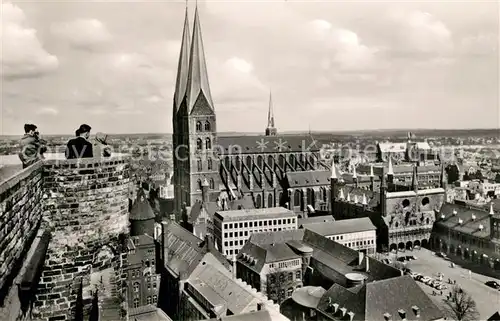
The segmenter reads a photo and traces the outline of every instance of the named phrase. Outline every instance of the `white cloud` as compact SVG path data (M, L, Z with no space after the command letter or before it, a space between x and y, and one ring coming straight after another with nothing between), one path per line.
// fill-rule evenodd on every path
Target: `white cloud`
M60 112L56 109L52 107L43 107L36 111L37 114L42 115L58 115L59 113Z
M36 30L31 28L27 27L25 14L19 7L9 3L1 3L2 19L2 27L0 33L0 41L2 45L1 59L2 69L2 76L5 78L22 78L39 76L53 71L58 68L59 63L57 57L45 51L36 34Z
M416 50L420 52L427 53L437 52L440 53L449 53L453 48L452 34L444 23L429 13L420 11L411 11L407 12L395 11L390 14L398 24L395 29L399 36L399 40L409 47L410 50Z
M51 26L51 32L55 35L65 39L75 48L79 49L92 50L102 48L102 45L110 41L112 37L105 25L100 21L96 19L78 19L70 22L65 22L53 23Z
M244 73L248 73L252 72L253 68L253 66L249 63L243 59L236 57L231 57L227 62L229 65L237 71Z

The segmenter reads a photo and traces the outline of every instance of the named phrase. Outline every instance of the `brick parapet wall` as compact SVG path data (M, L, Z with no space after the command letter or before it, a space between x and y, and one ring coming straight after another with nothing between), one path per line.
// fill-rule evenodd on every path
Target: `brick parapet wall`
M0 320L14 320L19 316L20 304L15 285L15 280L21 277L20 272L25 260L28 251L39 227L42 215L42 196L43 192L42 185L42 164L38 163L21 171L14 176L0 183L0 306Z
M43 227L48 228L52 231L52 239L48 249L41 281L38 290L35 312L38 320L72 320L79 280L83 278L84 286L92 286L92 276L104 270L112 268L110 284L115 288L105 290L118 296L121 291L121 277L123 262L120 258L121 252L121 235L128 234L128 198L130 179L128 159L123 157L108 159L51 160L44 163ZM103 288L102 295L106 294Z

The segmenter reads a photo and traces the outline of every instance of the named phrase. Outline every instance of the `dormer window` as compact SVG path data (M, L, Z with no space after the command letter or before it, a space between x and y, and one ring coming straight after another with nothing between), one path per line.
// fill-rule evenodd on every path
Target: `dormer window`
M403 309L399 309L398 312L398 313L402 320L406 319L406 311Z

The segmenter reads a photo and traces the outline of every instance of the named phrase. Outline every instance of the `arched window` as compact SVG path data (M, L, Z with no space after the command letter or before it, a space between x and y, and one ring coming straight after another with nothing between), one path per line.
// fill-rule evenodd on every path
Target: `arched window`
M295 167L294 160L294 155L292 154L290 154L288 158L290 164L293 169Z
M300 164L304 165L304 154L300 154Z
M197 150L202 150L202 140L203 139L199 138L197 140Z
M310 205L314 206L314 191L312 189L308 188L307 191L307 204Z
M197 167L198 171L202 171L203 169L202 164L202 160L197 160Z
M209 131L211 130L211 126L209 121L206 121L204 127L205 131Z
M284 168L285 164L285 157L282 155L280 155L279 158L279 166L282 168Z
M197 121L196 124L196 130L197 132L202 130L202 123L199 121Z
M272 194L268 194L268 202L267 207L272 207L276 206L274 204L274 199Z
M212 170L213 162L212 164L212 159L208 159L207 162L207 164L208 170Z
M282 192L279 192L278 201L280 205L282 200L283 194Z
M134 288L134 292L139 292L139 287L140 287L139 283L135 282L137 283L134 283L133 288Z
M202 188L202 183L201 179L198 179L197 182L198 190L201 190Z
M261 170L263 167L263 158L260 154L257 158L257 165Z
M228 170L230 168L230 164L231 162L229 157L227 155L225 158L225 165Z
M153 295L153 303L157 303L157 295Z
M252 169L252 160L251 156L247 156L246 159L246 166L250 169Z
M134 298L133 302L134 308L138 308L139 306L139 300L138 298Z
M287 297L291 297L293 293L293 288L289 287L291 288L288 288L287 293Z
M268 166L272 168L274 163L274 159L272 155L269 155L267 159L267 162Z
M291 282L293 281L293 272L289 272L288 275L288 281Z
M213 179L211 178L209 182L210 189L214 189L215 188L215 184Z
M211 149L211 142L210 138L207 137L205 140L205 148L208 149L206 150Z
M314 168L315 166L315 159L314 155L311 154L309 158L309 162L310 162L312 167Z
M240 171L241 164L240 159L239 155L238 157L237 155L235 158L235 166L238 171Z
M151 304L151 296L148 296L147 299L147 304Z
M300 190L295 190L294 195L294 206L300 206L301 200L301 195Z
M297 271L296 272L296 279L300 280L301 278L301 271L299 270Z
M259 193L256 197L256 208L261 208L262 206L262 198L260 194Z

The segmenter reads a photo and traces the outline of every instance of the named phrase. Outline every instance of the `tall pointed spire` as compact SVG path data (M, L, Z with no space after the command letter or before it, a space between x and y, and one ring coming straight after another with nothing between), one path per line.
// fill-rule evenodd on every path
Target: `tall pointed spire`
M196 5L193 29L193 34L191 44L191 49L189 63L189 70L187 84L188 114L191 112L200 94L202 94L206 100L209 107L214 110L212 98L209 83L202 36L199 16L198 12L198 8Z
M490 208L489 215L495 215L493 204L493 201L490 201Z
M338 179L337 174L336 166L335 165L334 161L332 162L331 171L331 179Z
M176 84L174 98L174 115L178 110L186 93L188 80L189 66L190 44L190 36L188 16L188 12L187 1L186 4L186 8L184 24L181 46L178 64Z
M272 95L271 91L270 90L269 99L268 116L267 127L265 131L266 136L275 136L277 133L277 131L275 127L273 106Z
M272 92L270 91L269 97L269 101L268 118L268 127L274 127L274 116L273 107L272 96Z

